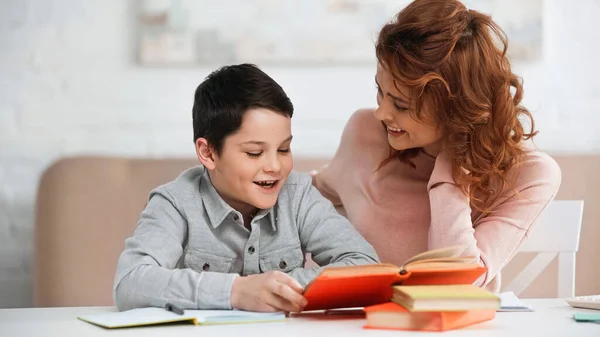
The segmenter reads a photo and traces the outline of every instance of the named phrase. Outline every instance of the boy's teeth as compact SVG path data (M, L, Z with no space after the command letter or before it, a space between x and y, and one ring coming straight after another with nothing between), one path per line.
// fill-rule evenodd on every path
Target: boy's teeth
M255 183L259 185L262 186L270 186L275 184L276 182L276 180L271 180L273 181L260 181Z

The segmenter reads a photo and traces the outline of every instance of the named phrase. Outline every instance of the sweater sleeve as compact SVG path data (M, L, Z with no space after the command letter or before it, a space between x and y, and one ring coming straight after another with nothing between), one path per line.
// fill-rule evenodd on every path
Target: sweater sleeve
M296 215L298 229L303 251L311 254L311 259L320 266L334 267L339 266L354 266L368 264L379 263L379 259L374 249L345 217L336 212L331 202L322 196L304 175L298 175L297 196L293 199L298 200ZM297 268L289 274L305 286L317 276L322 268Z
M445 154L438 155L428 186L431 211L431 220L428 241L429 249L439 248L456 245L463 245L467 247L463 254L477 257L482 265L488 268L487 274L478 281L478 286L486 286L514 256L543 211L554 198L560 185L561 177L561 170L552 158L540 152L529 152L524 157L523 161L507 172L508 189L492 207L490 214L472 220L469 199L453 181L450 160Z

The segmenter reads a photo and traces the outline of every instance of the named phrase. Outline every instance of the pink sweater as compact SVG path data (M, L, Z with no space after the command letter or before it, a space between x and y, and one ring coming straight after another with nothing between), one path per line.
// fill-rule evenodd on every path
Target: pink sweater
M400 265L407 259L416 254L427 250L454 245L465 245L469 248L463 254L477 256L480 263L488 268L488 273L478 281L478 285L495 292L500 291L500 271L510 261L526 238L542 212L554 197L561 182L561 171L555 161L544 153L531 149L527 151L521 163L507 172L507 182L515 181L491 207L492 213L487 216L470 206L468 197L453 183L450 162L443 154L435 158L423 152L412 160L416 169L396 159L376 171L377 166L390 154L385 131L374 117L371 110L361 110L353 115L344 129L340 145L330 164L321 170L314 181L318 189L337 206L341 209L358 230L375 248L382 261Z

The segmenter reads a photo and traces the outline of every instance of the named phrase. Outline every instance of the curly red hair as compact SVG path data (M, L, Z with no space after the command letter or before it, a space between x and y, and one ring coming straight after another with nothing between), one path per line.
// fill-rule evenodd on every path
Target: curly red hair
M521 104L523 93L521 79L513 73L507 55L507 37L500 27L487 15L466 8L461 2L454 0L415 0L401 11L393 20L382 28L376 43L376 55L380 64L391 73L397 83L406 86L410 92L411 111L416 118L421 118L422 105L427 104L427 111L431 111L446 135L446 149L453 160L453 178L476 208L486 212L507 184L505 173L518 162L523 152L520 142L534 137L537 133L532 115ZM403 161L407 162L418 153L419 149L411 149L394 153ZM519 119L523 115L531 121L530 131L526 132Z

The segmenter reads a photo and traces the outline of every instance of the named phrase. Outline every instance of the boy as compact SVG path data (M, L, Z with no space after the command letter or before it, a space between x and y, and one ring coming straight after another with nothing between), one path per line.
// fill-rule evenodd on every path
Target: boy
M321 267L304 269L305 253L310 253L318 265L353 265L377 263L378 258L374 250L346 219L337 213L330 202L311 186L311 176L292 172L291 131L292 104L282 88L270 77L253 65L243 64L224 67L210 74L195 92L193 111L194 138L197 156L202 165L185 171L175 180L152 191L133 237L126 240L126 247L119 259L114 287L115 303L120 310L151 306L162 307L169 303L183 308L196 309L238 309L254 311L300 311L307 303L302 295L303 287L317 275Z

